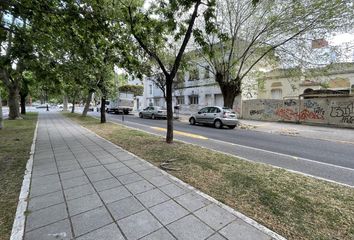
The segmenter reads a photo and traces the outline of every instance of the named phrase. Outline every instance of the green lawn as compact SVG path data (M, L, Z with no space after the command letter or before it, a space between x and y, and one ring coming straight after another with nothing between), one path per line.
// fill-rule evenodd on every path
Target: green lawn
M64 115L74 120L103 137L158 166L164 161L174 159L172 167L182 170L169 172L184 181L250 217L285 237L289 239L354 239L354 189L293 173L262 164L244 161L234 157L203 148L179 142L172 144L166 144L162 138L140 131L127 128L121 125L110 123L100 124L98 120L91 117L82 118L77 114L68 113Z
M24 115L22 120L4 120L4 128L0 132L0 209L0 240L8 240L10 236L13 222L15 215L20 191L27 161L28 160L33 137L37 119L37 113L30 113Z

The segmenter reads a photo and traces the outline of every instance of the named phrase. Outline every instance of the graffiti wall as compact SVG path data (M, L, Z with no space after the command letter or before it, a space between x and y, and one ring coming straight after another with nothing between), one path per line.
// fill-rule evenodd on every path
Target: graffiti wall
M298 100L294 99L280 100L268 100L262 99L248 100L243 102L242 111L242 115L244 119L257 120L274 121L297 122L311 123L335 125L354 128L354 97L334 97L332 98L318 98Z

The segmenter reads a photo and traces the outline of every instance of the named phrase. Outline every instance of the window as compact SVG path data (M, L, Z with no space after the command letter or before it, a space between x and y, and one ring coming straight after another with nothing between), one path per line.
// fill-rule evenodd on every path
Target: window
M272 99L282 99L282 89L272 89L271 91Z
M151 96L153 93L153 88L152 84L149 85L149 90Z
M209 79L210 77L210 66L206 66L205 71L204 79L205 77L205 79Z
M199 72L197 68L192 68L189 73L189 81L199 80Z
M199 104L199 96L197 95L191 95L193 96L189 96L189 104Z
M201 108L203 109L199 110L199 113L208 113L208 112L210 108L211 107L207 107L205 108Z
M178 105L185 104L185 101L184 96L178 96L176 97L177 103Z

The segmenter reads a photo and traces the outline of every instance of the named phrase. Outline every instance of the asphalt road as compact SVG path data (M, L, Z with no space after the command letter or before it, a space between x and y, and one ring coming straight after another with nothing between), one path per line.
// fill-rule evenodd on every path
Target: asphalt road
M323 140L319 140L294 136L289 136L239 129L217 129L205 126L192 126L187 123L175 121L174 125L175 133L175 138L181 140L244 158L253 161L260 162L283 168L332 181L354 186L354 144L334 142ZM124 115L124 122L125 125L161 135L165 135L166 120L161 120L141 119L132 115ZM108 114L108 120L116 122L122 123L122 115ZM91 113L91 115L99 116L97 112Z

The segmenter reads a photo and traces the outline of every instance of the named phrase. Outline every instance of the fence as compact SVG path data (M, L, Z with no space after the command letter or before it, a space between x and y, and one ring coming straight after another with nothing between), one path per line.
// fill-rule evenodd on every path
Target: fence
M242 117L245 119L255 120L274 121L312 123L326 125L331 125L354 128L354 96L344 97L340 97L329 97L305 99L298 100L298 99L275 100L271 99L256 99L243 101L242 108Z

